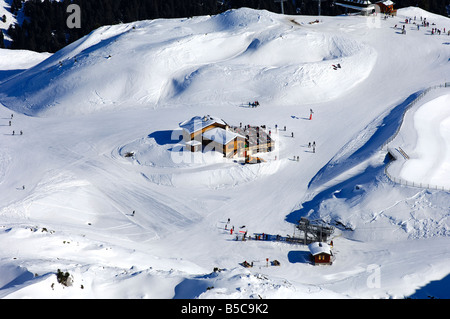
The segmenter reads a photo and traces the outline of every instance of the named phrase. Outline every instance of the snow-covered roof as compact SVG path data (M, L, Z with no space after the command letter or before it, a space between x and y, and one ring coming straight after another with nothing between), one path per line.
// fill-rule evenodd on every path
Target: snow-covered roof
M313 242L315 243L311 243L308 247L312 255L314 256L321 253L325 253L331 255L331 251L330 247L327 243L321 242Z
M203 137L212 141L214 141L223 145L225 145L236 138L237 137L241 137L239 138L245 139L242 135L220 128L214 128L203 133Z
M386 6L394 5L394 2L390 0L385 0L387 1L380 1L376 3L381 3L385 5Z
M206 116L195 116L190 119L180 123L179 126L184 129L190 133L193 133L198 131L202 129L215 123L222 125L226 125L226 123L221 119L217 117L208 115L204 115Z
M195 140L192 140L188 141L184 144L191 146L197 146L203 144L199 141Z

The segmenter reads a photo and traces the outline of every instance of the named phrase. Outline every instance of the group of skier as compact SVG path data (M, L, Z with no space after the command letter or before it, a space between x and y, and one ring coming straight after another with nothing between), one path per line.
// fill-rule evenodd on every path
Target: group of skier
M420 26L425 27L429 27L430 23L426 18L420 17L420 23L416 23L417 16L413 17L415 18L406 18L402 27L402 34L406 34L406 32L405 25L413 23L417 26L417 30L420 30ZM436 34L441 35L441 33L445 34L446 30L445 26L442 31L440 28L434 27L431 30L431 35L435 35ZM447 33L450 37L450 30L447 30ZM430 25L435 26L435 22ZM397 25L393 26L396 30L397 26Z
M12 120L14 115L12 113L9 121L9 126L12 126ZM15 135L16 134L15 130L13 130L12 133L12 135ZM23 131L21 129L19 133L21 135L23 135Z
M249 101L248 106L253 108L256 107L257 107L261 104L257 101L253 101L255 102L250 102Z

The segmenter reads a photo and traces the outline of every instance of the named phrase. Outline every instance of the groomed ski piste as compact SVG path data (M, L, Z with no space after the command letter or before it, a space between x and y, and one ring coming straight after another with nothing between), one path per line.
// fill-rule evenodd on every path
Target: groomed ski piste
M0 50L0 298L233 298L448 298L450 203L450 89L445 86L422 92L450 81L450 37L445 33L431 35L431 28L450 30L450 19L415 8L399 9L396 17L372 16L290 16L244 8L213 16L145 21L102 27L54 54ZM226 159L216 152L193 153L180 151L178 124L195 116L214 115L233 125L264 125L273 131L277 149L260 155L266 162L244 165L240 159ZM302 217L322 221L336 228L332 236L333 265L312 265L307 245L270 240L237 240L229 229L283 236L295 236L295 224ZM70 286L58 283L58 270L70 274ZM260 104L258 108L241 107L256 99ZM416 28L424 17L431 26ZM243 261L254 263L252 268L242 267ZM307 145L316 142L315 153ZM389 152L398 159L391 163Z

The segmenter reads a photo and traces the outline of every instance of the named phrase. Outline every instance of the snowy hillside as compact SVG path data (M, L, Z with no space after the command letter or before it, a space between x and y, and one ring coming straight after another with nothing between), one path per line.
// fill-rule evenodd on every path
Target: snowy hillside
M118 26L100 28L84 39L73 44L57 53L40 66L30 70L21 77L4 85L4 92L8 97L4 104L21 112L35 115L44 112L54 112L85 113L104 108L144 105L173 105L198 103L236 105L250 97L264 98L264 102L296 104L299 99L307 103L334 98L344 93L366 78L375 63L376 55L372 48L345 35L330 33L317 33L302 29L293 21L285 20L277 21L267 12L251 15L230 11L219 16L177 20L156 20ZM352 65L352 69L333 73L330 64L347 63ZM216 93L211 95L210 79L214 79ZM132 57L132 63L123 63ZM83 91L83 99L78 98Z
M148 21L103 27L52 55L40 55L23 70L22 59L6 50L0 51L0 71L22 70L0 77L0 197L0 298L359 298L450 297L443 278L450 274L449 215L450 191L393 183L394 178L435 183L448 188L449 143L449 87L432 89L410 108L409 104L427 88L450 82L450 37L444 33L431 35L431 28L450 30L450 20L415 8L400 9L397 18L350 16L330 17L288 16L242 8L214 16ZM277 145L274 151L262 154L264 163L244 165L241 158L226 159L216 152L194 153L180 151L179 122L210 113L232 125L267 125ZM322 220L336 227L331 239L335 260L331 266L312 266L307 246L277 241L238 240L229 227L249 234L298 235L294 225L302 217ZM401 147L410 155L410 159L394 161L389 168L390 179L386 176L387 152ZM70 273L73 283L69 288L57 283L57 269ZM428 291L426 285L438 279L437 290ZM423 144L422 138L434 140L429 151ZM416 28L423 17L431 26ZM240 266L243 261L254 262L252 269ZM273 266L265 259L280 261L281 266ZM259 101L260 107L247 107L252 101ZM307 144L315 141L315 153Z

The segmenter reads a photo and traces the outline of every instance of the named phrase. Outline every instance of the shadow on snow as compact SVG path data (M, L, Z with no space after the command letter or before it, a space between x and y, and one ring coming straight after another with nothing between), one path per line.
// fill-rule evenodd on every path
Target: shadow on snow
M388 154L382 164L383 165L373 166L369 166L362 172L348 179L325 190L317 194L314 198L309 201L302 203L302 208L293 211L286 216L286 221L293 224L297 224L301 217L308 217L311 219L319 219L318 211L322 201L332 198L343 198L349 201L354 200L355 198L364 196L366 189L364 185L377 183L382 179L387 180L387 177L384 177L384 167L390 160ZM345 226L337 222L335 226L349 230Z
M318 186L326 182L368 159L379 151L385 142L396 133L402 122L403 116L408 107L423 91L419 91L410 95L401 103L392 109L377 126L375 131L366 142L349 156L340 161L336 161L337 155L318 171L309 183L308 188L314 186ZM390 160L388 153L381 165L373 166L369 166L362 172L348 179L317 194L312 200L302 203L302 208L291 212L287 215L285 220L290 223L297 224L301 217L319 218L313 213L318 211L321 202L332 197L341 198L345 198L351 200L358 196L362 196L365 192L364 188L357 186L366 184L375 183L384 176L384 167ZM364 129L369 130L373 122ZM345 150L346 145L340 150Z
M401 103L392 109L377 126L376 130L373 135L369 138L365 144L360 147L353 153L343 160L342 163L336 163L336 156L333 158L321 169L317 173L310 182L308 186L310 188L328 181L369 158L377 152L389 138L393 136L402 123L403 115L410 104L424 91L419 91L412 94ZM369 130L373 123L372 121L364 130ZM347 145L341 149L341 150L345 149Z

